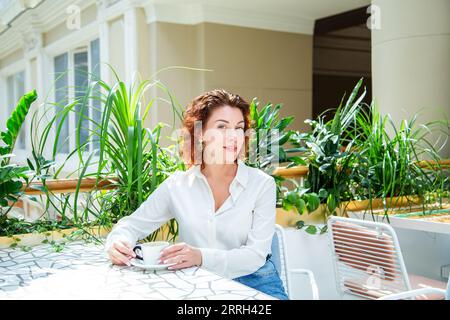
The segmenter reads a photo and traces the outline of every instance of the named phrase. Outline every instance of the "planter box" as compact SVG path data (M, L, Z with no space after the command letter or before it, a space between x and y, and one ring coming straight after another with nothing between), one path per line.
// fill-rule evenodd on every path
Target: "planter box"
M68 237L81 229L75 228L68 229L64 229L51 231L40 233L36 233L20 234L9 237L0 237L0 249L9 248L15 243L17 243L17 246L34 246L42 244L42 242L46 240L50 242L54 241L58 243L66 242ZM92 227L88 229L90 234L96 237L101 238L106 238L112 228L100 227ZM166 241L169 229L168 229L167 225L164 225L162 230L155 239L155 241Z
M346 211L364 211L372 209L375 210L384 209L383 200L384 199L378 198L372 199L371 204L369 200L356 200L342 203ZM399 197L386 198L386 202L389 208L393 208L412 207L412 208L416 207L420 209L421 201L417 196L411 196L407 197L403 196Z
M40 233L36 233L20 234L9 237L0 237L0 249L8 248L15 243L19 246L35 246L41 244L46 240L50 242L53 241L59 243L67 241L67 237L71 235L75 232L79 230L78 228L69 228L71 229L66 229L51 231ZM90 227L89 232L93 235L97 237L106 237L110 230L103 227Z
M450 235L450 205L445 205L444 209L431 211L424 213L422 210L408 213L391 211L387 218L383 211L375 211L373 215L369 212L363 211L354 211L348 213L349 217L366 220L383 222L388 223L394 227L421 231L425 231Z
M84 178L80 180L72 178L73 179L50 179L46 180L45 185L48 191L54 194L63 193L72 193L76 191L79 183L79 192L88 192L94 190L111 190L116 188L117 178L115 177L107 177L97 182L97 178ZM22 191L28 195L35 195L46 194L41 190L45 187L42 182L32 182L28 187L24 182L22 189Z
M390 197L386 197L386 203L389 211L391 211L391 207L395 211L396 209L401 208L407 209L411 212L415 211L422 210L423 201L417 196L411 195L412 196ZM346 211L363 211L370 210L371 207L374 210L380 210L384 208L383 202L383 198L376 198L371 200L371 204L369 200L355 200L342 203ZM450 203L448 198L443 198L444 205Z

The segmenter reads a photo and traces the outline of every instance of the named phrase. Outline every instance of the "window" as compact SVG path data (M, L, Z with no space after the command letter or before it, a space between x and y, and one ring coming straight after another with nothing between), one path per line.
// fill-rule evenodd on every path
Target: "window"
M55 73L55 101L59 104L63 106L68 103L68 93L69 89L68 84L68 76L67 72L68 66L68 55L67 53L56 57L54 61ZM64 140L68 139L69 135L69 126L68 121L64 121L61 125L61 118L60 116L57 120L57 125L58 129L61 126L60 130L60 134L58 142L59 151L63 153L69 153L69 145Z
M59 55L54 58L55 83L55 100L60 107L72 102L83 97L88 86L90 80L97 79L100 77L100 69L99 62L100 58L99 45L99 39L90 42L88 46ZM89 142L88 139L94 129L93 123L86 118L94 119L96 123L100 121L101 113L99 101L95 100L90 102L91 106L84 109L82 114L81 104L74 106L75 112L71 112L66 118L59 117L56 125L60 130L60 135L58 141L58 152L67 154L76 147L76 139L75 130L79 122L82 127L80 138L80 144L88 142L88 146L85 151L91 152L98 148L99 144L98 139L94 136Z
M22 71L15 74L8 76L6 80L7 90L7 102L8 118L12 113L15 109L20 99L25 93L25 73L26 72ZM15 145L15 149L25 149L26 145L25 139L26 123L23 123L22 127Z

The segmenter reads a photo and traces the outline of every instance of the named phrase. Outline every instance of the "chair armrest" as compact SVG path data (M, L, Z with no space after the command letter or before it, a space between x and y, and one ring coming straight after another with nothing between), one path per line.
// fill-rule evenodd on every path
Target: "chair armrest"
M308 276L312 290L313 300L319 300L319 294L317 285L313 272L307 269L291 269L288 271L292 274L303 274Z
M430 288L422 288L393 294L387 295L384 296L377 299L378 300L397 300L402 299L413 298L419 295L426 294L441 294L445 296L446 292L446 291L442 289L434 288L428 287Z

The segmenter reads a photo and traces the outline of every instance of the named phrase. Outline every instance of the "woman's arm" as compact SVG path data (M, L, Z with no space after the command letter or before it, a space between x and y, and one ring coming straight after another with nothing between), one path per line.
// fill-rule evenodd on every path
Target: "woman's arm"
M127 243L131 246L134 246L137 241L146 237L174 217L170 209L170 186L169 182L176 173L174 173L160 184L154 191L141 205L135 212L130 215L119 220L106 239L105 250L107 253L116 242L123 242Z
M205 248L199 248L202 254L202 267L213 272L231 279L252 273L259 269L266 261L266 257L270 250L275 229L276 207L276 185L275 181L271 176L265 183L257 199L253 214L254 214L252 227L248 236L247 243L239 248L228 250Z

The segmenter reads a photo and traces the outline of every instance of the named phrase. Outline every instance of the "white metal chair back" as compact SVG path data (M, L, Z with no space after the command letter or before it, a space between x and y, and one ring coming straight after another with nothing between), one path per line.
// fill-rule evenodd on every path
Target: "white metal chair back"
M387 295L398 293L411 290L411 286L405 266L397 236L393 228L389 224L339 217L331 217L328 222L329 237L331 248L337 289L342 299L346 294L367 299L377 299Z
M306 276L309 280L309 285L311 286L312 300L319 300L319 293L316 281L313 273L311 270L298 268L290 269L288 268L289 264L288 256L286 248L286 243L284 229L280 225L276 225L271 248L272 256L272 260L281 279L289 299L292 299L292 286L291 275L299 275Z
M282 227L277 224L275 227L275 233L273 238L272 247L272 255L273 261L280 277L283 283L283 285L288 295L290 294L290 281L288 269L288 257L286 251L286 244L285 240L284 231Z

